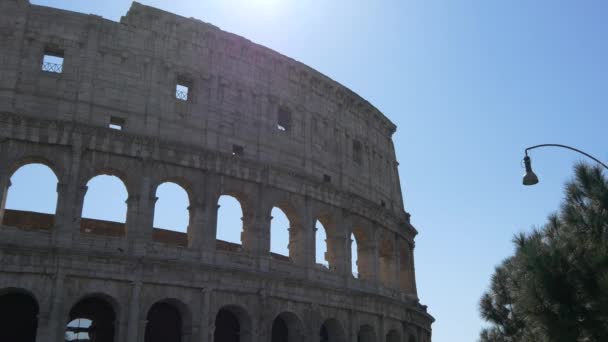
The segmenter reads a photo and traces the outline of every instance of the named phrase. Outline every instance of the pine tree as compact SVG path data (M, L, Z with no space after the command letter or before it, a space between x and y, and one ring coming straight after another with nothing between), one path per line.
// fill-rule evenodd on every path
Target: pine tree
M600 168L580 164L575 167L575 179L566 185L564 201L558 214L551 215L543 228L527 234L521 234L514 238L516 249L515 255L504 262L495 271L490 289L481 299L480 310L482 317L491 323L491 327L483 330L480 335L481 342L523 341L558 342L595 342L608 341L608 183Z

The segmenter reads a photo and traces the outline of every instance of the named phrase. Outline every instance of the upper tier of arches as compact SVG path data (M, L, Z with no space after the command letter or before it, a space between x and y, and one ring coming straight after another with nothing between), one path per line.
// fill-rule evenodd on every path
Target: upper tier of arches
M355 278L414 295L412 246L406 234L396 232L343 209L293 193L232 177L175 166L137 161L101 153L86 153L78 157L78 169L71 169L62 163L61 155L32 154L17 148L11 150L10 157L0 161L0 196L10 199L15 198L42 197L49 198L48 206L57 208L54 214L23 213L37 210L29 207L13 208L23 211L5 210L5 200L0 208L0 221L5 225L23 228L41 228L50 230L54 234L77 238L82 235L120 237L145 243L157 243L213 253L218 251L269 257L304 268L315 268L316 263L324 264L325 272L341 277L353 277L351 270L353 262L357 270ZM180 209L187 224L182 230L154 226L159 192L168 183L183 193ZM27 179L17 181L16 176L32 165L45 170L49 184L47 194L29 191L19 191L22 183L28 183ZM287 226L281 229L283 235L274 235L275 239L282 238L287 247L285 253L271 253L273 210L280 210L284 215ZM222 220L220 198L231 197L241 211L236 213L227 212L225 216L236 220L236 224L225 226L217 225ZM123 212L117 220L107 216L94 216L98 212L107 214L114 205ZM231 233L235 240L226 242L222 237L220 229L239 230L239 234ZM104 179L118 184L114 193L108 193ZM353 236L357 246L356 256L351 255ZM95 191L101 191L100 197L94 198ZM320 254L316 246L324 250Z

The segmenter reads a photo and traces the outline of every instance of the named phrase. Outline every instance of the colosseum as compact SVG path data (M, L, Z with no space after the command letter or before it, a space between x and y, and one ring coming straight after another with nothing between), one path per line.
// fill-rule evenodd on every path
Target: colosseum
M0 341L195 342L321 341L342 342L430 342L433 319L418 299L414 271L414 238L417 234L404 207L392 137L397 127L372 105L352 91L307 66L271 50L196 19L185 18L134 2L119 23L96 16L34 5L25 0L0 0ZM11 177L28 164L43 164L57 177L55 214L5 208L11 194ZM127 189L126 220L120 223L81 217L89 180L102 174L118 177ZM168 181L183 187L189 199L187 232L178 232L153 227L157 187ZM243 212L241 244L217 239L218 199L230 195L239 202ZM289 221L288 256L270 253L272 208L282 209ZM315 260L315 240L321 224L326 234L326 268ZM356 243L356 273L351 272L352 244Z

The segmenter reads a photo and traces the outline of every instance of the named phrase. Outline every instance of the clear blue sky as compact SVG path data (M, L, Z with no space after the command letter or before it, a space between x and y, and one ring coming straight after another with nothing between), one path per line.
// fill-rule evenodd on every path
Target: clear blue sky
M210 0L164 1L143 1L143 3L189 17L195 17L269 47L313 67L354 90L376 106L399 126L395 139L406 208L419 232L416 248L416 265L419 295L436 319L433 341L438 342L474 342L483 323L478 316L477 303L487 286L494 267L512 252L511 238L516 233L543 224L547 215L558 208L564 182L572 175L572 163L581 159L570 151L553 149L532 151L534 166L542 182L528 189L521 186L523 148L530 145L551 142L574 145L606 161L608 156L605 130L608 126L606 86L608 79L608 3L603 1L489 1L378 0L374 1L340 0ZM33 3L97 14L116 21L131 6L128 0L82 1L37 1ZM179 199L179 192L168 190L171 195ZM222 210L232 210L227 203Z

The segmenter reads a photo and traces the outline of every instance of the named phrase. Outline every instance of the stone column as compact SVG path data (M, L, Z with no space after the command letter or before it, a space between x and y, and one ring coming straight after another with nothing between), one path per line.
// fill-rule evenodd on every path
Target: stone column
M141 296L141 289L142 285L141 281L138 280L132 283L131 295L129 303L127 340L125 342L134 341L138 341L140 308Z
M291 260L297 265L306 266L306 235L304 231L304 226L300 224L301 225L291 225L288 230L289 232L289 243L288 247Z
M53 279L49 279L48 281L45 281L45 290L41 295L46 298L38 298L39 309L37 325L36 337L35 341L40 342L50 342L52 337L54 334L54 329L51 325L51 313L54 297L52 292L53 290Z
M127 238L129 242L129 247L134 255L145 255L146 246L152 239L155 204L158 199L155 194L150 173L153 166L150 162L144 162L139 173L142 175L133 187L136 193L130 194L127 200L127 214L125 226Z
M203 228L205 216L205 203L201 200L194 198L188 207L189 215L189 221L187 229L188 241L188 247L191 248L200 250L203 246L204 234Z
M250 198L247 207L243 208L244 212L243 221L243 231L242 238L243 248L250 253L259 257L269 257L270 249L270 229L271 217L270 213L271 209L266 204L263 187L260 184L254 198Z
M382 315L381 315L378 320L379 321L378 328L379 331L374 333L378 334L377 335L377 337L376 337L378 341L386 341L386 333L385 322L386 320L384 316Z
M408 251L409 253L409 266L408 264L410 275L409 279L410 281L410 289L409 293L417 299L417 286L415 278L415 268L414 255L415 243L413 242L408 246L410 247Z
M201 306L199 342L213 342L214 326L212 323L210 315L210 309L211 305L210 300L212 292L212 288L203 288L201 292L202 301Z
M55 217L55 228L53 232L53 238L56 244L67 245L71 244L72 237L79 234L80 226L80 221L84 196L86 192L86 186L84 186L84 193L80 183L79 185L82 154L83 150L81 144L80 139L74 137L74 144L73 146L70 165L65 170L66 174L59 175L60 179L57 186L57 190L58 196Z
M201 249L201 257L202 261L208 263L212 262L214 256L216 251L217 223L218 209L219 211L218 198L219 190L218 185L220 184L219 179L215 176L205 174L201 187L199 188L200 196L198 207L200 219L194 229L201 232L194 240L193 247Z
M307 267L309 273L315 270L316 260L316 252L315 235L316 229L315 224L315 220L312 213L312 207L310 198L306 198L305 202L305 206L302 219L303 227L302 233L304 242L302 245L304 249L304 254L305 258L304 262L304 266ZM309 274L310 278L313 274Z
M7 197L8 192L11 185L10 179L10 175L3 171L0 175L0 225L3 222L6 203Z
M53 342L64 341L65 331L65 325L67 322L67 317L64 316L64 292L65 275L59 271L55 275L52 293L52 301L49 319L49 334L43 341Z
M330 261L330 268L337 273L345 277L350 277L352 273L351 271L350 230L350 223L347 217L343 213L337 216L337 224L327 232L328 250L328 254Z

